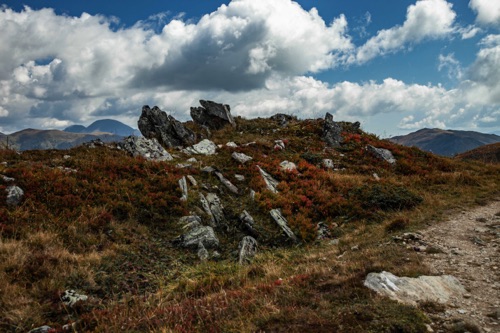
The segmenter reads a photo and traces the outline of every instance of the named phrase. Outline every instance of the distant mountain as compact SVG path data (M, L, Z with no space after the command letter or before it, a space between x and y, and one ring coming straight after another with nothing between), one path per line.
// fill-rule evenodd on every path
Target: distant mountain
M500 142L496 143L482 146L472 150L463 153L456 156L457 159L466 160L474 160L481 161L487 163L493 163L497 164L500 163Z
M56 130L46 130L26 129L6 136L9 140L9 147L18 150L50 149L67 149L99 138L100 139L105 142L118 141L122 139L122 136L107 134L95 134L73 133ZM2 143L7 140L4 137Z
M78 133L108 133L116 135L123 136L137 135L138 131L129 126L122 123L118 121L110 119L104 119L96 121L87 127L80 125L73 125L69 127L64 130L65 132Z
M444 156L452 156L485 145L500 142L500 136L493 134L487 134L471 131L446 130L438 129L430 129L426 128L403 136L398 136L388 139L393 142L407 146L415 146L423 150Z

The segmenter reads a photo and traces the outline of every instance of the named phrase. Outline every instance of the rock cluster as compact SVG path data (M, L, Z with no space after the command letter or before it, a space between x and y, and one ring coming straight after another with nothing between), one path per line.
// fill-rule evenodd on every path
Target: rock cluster
M343 129L341 124L333 120L333 116L329 113L326 113L323 130L323 139L329 147L338 147L343 142L342 131Z

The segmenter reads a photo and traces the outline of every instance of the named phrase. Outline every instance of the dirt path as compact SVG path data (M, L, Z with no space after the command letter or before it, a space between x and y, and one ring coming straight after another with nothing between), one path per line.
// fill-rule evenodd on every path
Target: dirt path
M442 332L446 331L500 333L500 199L488 205L468 211L464 211L444 222L430 227L421 232L422 238L419 249L424 263L430 267L433 275L449 274L455 276L467 290L468 294L448 305L444 312L431 313L429 316L433 322L431 326L435 332Z

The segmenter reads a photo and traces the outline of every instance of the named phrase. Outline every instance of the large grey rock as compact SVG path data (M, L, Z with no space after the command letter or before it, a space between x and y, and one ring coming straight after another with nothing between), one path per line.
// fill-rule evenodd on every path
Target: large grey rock
M76 293L74 290L65 290L61 297L61 301L67 306L72 307L78 302L82 301L86 301L88 298L88 296Z
M327 146L334 147L338 147L343 141L342 133L343 129L341 124L333 120L333 116L329 113L326 113L324 122L323 133L322 139L326 142Z
M243 264L247 262L250 262L257 252L257 248L258 244L256 240L253 237L249 236L245 236L239 244L238 255L238 260L239 264Z
M227 179L219 172L215 172L215 174L226 188L228 188L232 193L237 194L238 194L238 188Z
M297 117L285 114L279 113L270 117L270 119L277 122L279 126L284 127L286 127L289 123L289 122L293 120L297 120Z
M188 248L194 248L198 249L200 242L204 248L211 248L219 246L219 241L212 227L206 226L201 225L199 217L190 216L192 217L183 218L179 221L185 222L190 221L186 226L189 230L184 234L176 238L173 243L181 247Z
M264 180L266 184L266 186L270 191L274 193L278 193L277 186L280 183L276 180L259 166L257 166L260 173Z
M253 158L243 153L241 153L233 152L231 156L233 156L231 157L240 163L243 164L253 159Z
M185 153L192 154L210 155L214 155L215 154L217 149L217 145L213 142L207 139L205 139L194 145L183 150Z
M286 220L279 209L274 209L270 211L270 214L274 220L280 227L290 239L297 243L298 239L291 229L289 228L287 220Z
M192 107L190 112L191 116L195 123L213 130L217 130L222 128L227 125L231 125L233 128L237 126L230 112L230 106L228 105L221 104L210 101L200 100L201 107Z
M16 206L21 202L23 195L24 197L24 192L20 187L16 186L10 186L5 189L7 193L7 196L6 201L7 205Z
M405 304L414 305L422 301L431 301L446 304L454 297L461 297L466 293L465 289L455 277L449 275L437 276L421 276L417 278L402 277L398 277L388 272L384 271L380 273L369 273L364 281L364 285L380 294Z
M173 157L160 145L156 139L149 139L142 137L131 136L124 139L119 145L122 149L126 151L130 154L135 157L140 156L148 160L159 161L168 161L173 160Z
M396 160L390 150L382 148L377 148L371 145L367 145L366 149L376 157L387 162L391 164L395 164Z
M151 109L146 104L142 109L142 113L138 121L138 127L143 136L150 139L154 138L158 140L158 142L164 146L169 148L189 145L194 143L196 138L195 134L181 123L171 116L162 111L156 106Z

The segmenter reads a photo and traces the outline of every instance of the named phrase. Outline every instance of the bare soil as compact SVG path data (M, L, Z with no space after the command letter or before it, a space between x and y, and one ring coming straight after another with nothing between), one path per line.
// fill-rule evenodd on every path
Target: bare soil
M489 204L470 210L460 212L441 223L433 225L419 233L423 236L419 245L414 248L421 254L423 262L430 268L432 275L453 275L462 283L468 293L462 298L456 299L439 311L432 311L428 314L432 321L431 327L434 332L477 332L500 333L500 199Z

